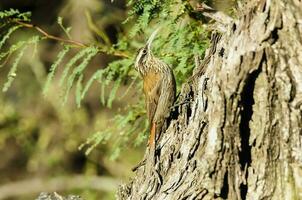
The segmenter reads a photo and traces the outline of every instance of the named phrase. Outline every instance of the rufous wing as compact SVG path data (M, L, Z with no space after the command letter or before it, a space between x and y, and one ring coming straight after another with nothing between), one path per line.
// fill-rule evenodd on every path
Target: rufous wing
M161 81L159 78L159 74L155 73L149 73L144 79L144 89L146 104L147 114L149 122L150 129L149 144L149 145L153 145L155 140L156 132L156 122L154 121L154 117L157 110L161 89Z
M154 116L155 115L159 99L160 93L161 81L158 73L148 73L144 79L144 87L143 87L145 95L146 106L148 119L150 124L149 125L151 126L153 122Z

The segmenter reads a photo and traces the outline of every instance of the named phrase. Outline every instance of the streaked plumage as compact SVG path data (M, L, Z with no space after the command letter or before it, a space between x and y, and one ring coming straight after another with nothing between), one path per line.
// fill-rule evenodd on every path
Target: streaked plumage
M151 47L152 42L155 37L157 30L151 36L147 43L144 47L140 49L136 58L135 68L140 74L143 80L143 90L145 95L145 99L147 114L151 128L151 131L149 140L149 144L154 144L156 135L161 129L163 125L165 118L169 116L171 106L172 106L175 100L176 87L175 80L172 69L165 63L157 58L152 54Z

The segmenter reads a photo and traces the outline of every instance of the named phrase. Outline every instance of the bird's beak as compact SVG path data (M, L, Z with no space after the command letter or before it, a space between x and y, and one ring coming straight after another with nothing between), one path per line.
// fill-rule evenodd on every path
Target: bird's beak
M160 28L157 28L151 35L146 44L148 50L151 50L151 46L154 39L155 39L156 35L158 32Z

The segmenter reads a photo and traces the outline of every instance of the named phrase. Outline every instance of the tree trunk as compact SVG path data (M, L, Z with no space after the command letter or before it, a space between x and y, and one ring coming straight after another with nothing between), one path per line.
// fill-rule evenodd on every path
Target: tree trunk
M203 61L195 71L190 81L182 87L177 115L170 122L167 130L162 134L157 144L155 163L150 150L146 151L146 163L137 169L135 177L127 185L121 185L118 193L119 199L154 199L159 200L168 199L172 200L185 199L232 199L278 199L302 199L302 76L302 0L255 0L245 6L245 12L236 20L227 25L227 30L220 35L213 34L212 45Z

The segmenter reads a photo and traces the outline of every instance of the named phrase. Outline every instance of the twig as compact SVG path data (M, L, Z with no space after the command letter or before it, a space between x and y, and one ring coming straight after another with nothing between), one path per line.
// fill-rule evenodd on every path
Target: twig
M87 21L88 27L100 37L104 41L107 46L111 45L111 43L109 38L105 32L97 27L97 26L94 22L90 13L87 9L85 12L85 13Z
M12 20L12 22L16 23L22 26L27 28L31 28L36 29L36 30L47 38L52 40L59 41L65 43L71 44L81 48L86 47L88 47L89 46L85 44L71 39L66 39L55 36L48 33L38 26L29 23L23 22L19 20ZM109 48L99 47L98 46L99 52L113 55L114 56L122 57L126 58L130 58L130 56L124 52L119 51L111 50Z
M0 68L7 64L11 55L11 53L9 53L6 57L3 63L0 64Z
M50 39L63 42L66 43L72 44L80 47L86 47L88 46L80 42L74 40L66 39L51 35L52 34L48 34L48 33L38 26L31 24L19 21L20 20L14 20L14 22L18 24L24 26L22 27L32 28L36 29L39 32L49 39Z

